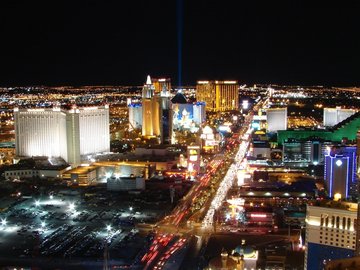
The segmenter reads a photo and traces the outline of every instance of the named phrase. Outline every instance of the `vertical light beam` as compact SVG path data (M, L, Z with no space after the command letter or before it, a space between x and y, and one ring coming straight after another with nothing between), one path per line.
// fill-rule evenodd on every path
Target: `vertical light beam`
M182 86L182 56L183 28L183 0L177 0L177 36L178 62L178 86Z

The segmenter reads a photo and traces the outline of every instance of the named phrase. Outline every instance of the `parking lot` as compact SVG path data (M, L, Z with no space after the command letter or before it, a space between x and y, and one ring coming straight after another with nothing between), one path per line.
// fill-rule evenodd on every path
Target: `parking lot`
M139 233L136 227L137 223L153 222L160 219L166 213L172 209L165 195L163 200L152 201L152 197L161 197L160 191L155 191L160 194L149 194L145 196L133 195L125 193L109 193L104 190L98 189L94 191L84 190L70 194L64 194L59 191L36 197L19 198L16 204L0 214L1 219L0 230L0 265L28 266L36 264L42 266L51 259L53 264L57 260L63 264L69 263L69 267L75 264L87 264L100 267L106 256L110 264L123 265L128 265L136 261L148 240L148 235ZM88 265L84 268L89 269Z

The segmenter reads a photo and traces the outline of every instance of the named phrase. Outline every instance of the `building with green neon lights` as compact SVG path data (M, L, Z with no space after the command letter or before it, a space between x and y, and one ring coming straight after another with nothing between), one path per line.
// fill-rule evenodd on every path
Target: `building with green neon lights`
M277 142L282 145L285 140L292 139L306 139L314 137L317 138L329 141L340 142L343 138L347 138L349 140L356 140L356 135L358 130L360 130L360 112L358 112L353 115L329 129L319 130L321 129L311 130L313 129L295 130L278 130Z

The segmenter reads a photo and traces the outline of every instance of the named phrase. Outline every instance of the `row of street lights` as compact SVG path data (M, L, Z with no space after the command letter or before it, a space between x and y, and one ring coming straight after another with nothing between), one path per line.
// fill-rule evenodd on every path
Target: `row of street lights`
M73 202L69 202L68 207L68 209L71 213L75 213L75 203ZM2 227L5 227L7 225L7 221L5 217L4 219L1 219L1 223L0 223ZM37 208L41 206L41 204L40 200L35 200L34 204ZM106 227L106 229L109 233L112 231L112 227L109 223ZM41 229L45 230L46 224L43 220L40 225L41 225ZM132 212L134 207L130 206L129 209L130 212ZM53 197L55 196L51 195L48 197L52 200L55 198Z
M1 225L2 227L6 227L8 223L6 219L7 218L3 218L2 220L1 218ZM46 227L46 223L43 221L42 220L41 224L40 224L42 229L44 229Z

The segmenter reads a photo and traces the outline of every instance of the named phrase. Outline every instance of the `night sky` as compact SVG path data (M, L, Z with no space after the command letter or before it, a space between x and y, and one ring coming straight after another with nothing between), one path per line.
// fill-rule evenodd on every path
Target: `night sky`
M35 85L140 85L145 82L146 75L171 77L174 85L178 84L178 36L182 37L182 85L194 85L197 79L237 79L241 84L268 83L312 85L310 84L354 86L360 86L360 4L356 1L337 1L334 5L324 1L276 1L182 0L174 0L60 1L33 1L1 0L0 5L0 33L1 37L0 58L0 86Z

